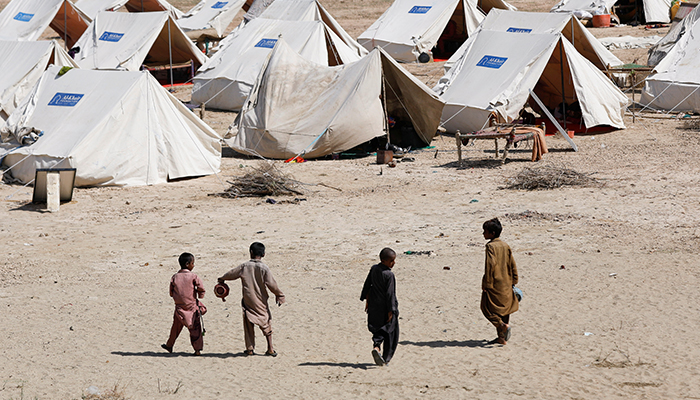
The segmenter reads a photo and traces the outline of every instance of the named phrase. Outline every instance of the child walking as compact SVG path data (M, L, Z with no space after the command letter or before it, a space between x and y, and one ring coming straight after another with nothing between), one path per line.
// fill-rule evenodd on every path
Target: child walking
M278 353L274 350L272 342L271 313L267 302L269 297L267 288L275 295L278 306L285 302L285 296L279 288L268 266L261 261L265 254L265 247L262 243L256 242L249 247L250 260L229 271L217 280L221 283L227 280L241 279L243 297L242 302L243 314L244 336L246 349L243 354L253 355L255 346L255 334L254 330L255 324L260 328L267 341L267 349L265 355L276 357Z
M203 335L201 323L201 319L200 304L197 298L204 298L205 291L202 282L198 276L190 271L194 268L195 260L193 255L189 253L182 253L179 257L179 264L181 269L171 277L169 292L175 303L175 307L174 318L170 333L170 336L166 344L161 345L161 347L172 354L174 344L183 327L187 327L190 333L190 341L195 351L194 355L200 356L203 348Z
M518 272L511 248L499 238L502 231L502 225L496 217L483 223L483 237L489 241L486 245L485 268L482 284L481 311L484 315L497 329L497 343L505 345L511 336L510 315L519 310L519 303L513 289L518 282Z
M365 309L368 315L368 329L373 335L373 349L372 353L375 363L381 366L389 363L393 356L397 347L399 338L398 305L395 289L395 277L392 271L395 261L396 255L395 251L389 248L384 248L380 253L380 263L371 267L362 289L360 300L366 300ZM380 355L380 349L383 344L383 351Z

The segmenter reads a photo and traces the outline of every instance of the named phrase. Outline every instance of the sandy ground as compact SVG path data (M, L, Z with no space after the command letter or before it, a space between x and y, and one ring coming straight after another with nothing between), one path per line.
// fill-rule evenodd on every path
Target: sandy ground
M605 185L532 192L502 189L509 179L531 164L528 149L515 150L505 166L494 160L490 142L469 149L467 168L457 169L453 138L438 136L432 149L410 154L416 159L393 168L377 166L372 157L277 166L308 185L300 204L268 204L258 199L227 199L209 196L226 188L225 181L248 172L259 163L225 152L221 174L149 187L76 189L73 201L52 214L31 203L31 188L0 185L0 238L4 244L0 270L1 335L0 390L1 399L78 399L93 385L105 394L115 387L128 399L302 398L639 399L700 399L700 350L695 348L700 307L693 299L700 284L697 255L700 238L698 207L700 136L671 119L627 119L627 130L601 135L575 137L580 151L574 154L563 140L551 138L545 162L593 174ZM238 281L226 303L215 298L211 292L217 276L247 259L247 246L258 240L268 245L267 261L289 302L272 310L277 357L244 357ZM478 310L484 254L480 223L496 215L505 223L502 238L513 247L525 295L520 311L512 316L513 336L507 347L490 345L496 333ZM391 366L382 368L372 365L371 342L359 296L365 275L385 245L400 253L395 268L400 309L401 342ZM173 305L167 291L169 277L178 270L176 257L185 250L197 256L196 271L208 288L204 357L194 358L184 332L170 355L161 350L171 325ZM359 35L390 2L342 1L323 2L352 35ZM233 119L233 113L209 112L205 120L222 133ZM593 29L595 36L648 35L642 28ZM425 81L433 79L441 65L410 66ZM521 9L545 11L552 5L530 1L515 1ZM616 53L625 61L633 61L634 51ZM432 251L431 255L406 255L406 251ZM195 1L180 1L177 5L186 10ZM323 183L341 190L313 185Z

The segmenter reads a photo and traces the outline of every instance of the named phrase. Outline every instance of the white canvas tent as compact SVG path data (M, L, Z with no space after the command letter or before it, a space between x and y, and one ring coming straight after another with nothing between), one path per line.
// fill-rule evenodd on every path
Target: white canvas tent
M531 34L526 35L514 33L493 31L480 31L457 67L459 73L452 76L442 89L441 94L446 103L442 118L444 127L451 133L459 130L463 132L476 131L484 128L493 112L499 122L510 122L518 117L520 111L528 101L531 89L543 101L546 107L553 109L566 99L567 105L579 101L584 124L588 128L598 125L607 125L617 128L624 128L623 115L628 99L606 76L587 60L559 33Z
M174 19L178 19L182 17L184 13L169 3L165 0L128 0L125 5L126 9L130 12L151 12L166 11L170 12Z
M273 20L300 21L321 21L332 31L349 47L355 50L360 57L368 54L368 51L350 36L335 19L322 5L318 0L276 0L265 9L257 18ZM249 22L245 20L226 38L221 42L219 48L221 49L225 47L229 41L233 40L240 30Z
M640 102L647 108L674 111L681 111L700 112L700 58L700 23L695 23L680 39L654 69L655 74L646 78Z
M436 133L444 103L421 82L406 71L380 49L376 49L367 56L356 62L334 67L322 66L305 59L292 50L283 40L279 40L259 76L246 104L230 129L227 144L241 153L270 158L285 159L300 155L306 158L315 158L350 149L379 136L383 136L387 115L411 123L422 143L428 145Z
M396 60L402 62L416 62L422 54L426 54L422 60L424 62L428 61L431 50L438 42L448 24L452 22L453 30L465 40L477 27L484 17L483 13L478 9L475 1L469 0L430 0L417 3L413 0L395 0L389 8L364 32L358 38L358 42L366 48L370 50L377 46L381 47Z
M369 50L377 46L381 47L399 62L416 62L423 53L422 61L426 62L433 48L438 45L443 57L447 58L477 27L483 19L485 14L493 8L505 8L515 10L515 8L502 1L479 2L475 0L430 0L418 2L414 0L395 0L389 8L364 32L358 38L358 42ZM448 48L443 50L441 39Z
M192 103L199 104L205 103L209 107L227 110L239 110L244 102L270 52L279 37L283 37L292 48L307 59L321 65L337 65L355 61L360 58L354 50L349 47L326 25L320 21L288 21L257 18L250 22L200 69L195 77L192 96Z
M197 39L203 36L207 36L217 38L223 38L226 29L246 2L246 0L231 0L227 1L213 0L202 0L178 20L178 24L188 35L191 39Z
M20 103L31 91L45 70L51 65L78 67L64 49L58 45L56 41L41 41L31 42L9 41L0 41L0 52L3 56L0 60L0 70L2 74L0 78L0 121L4 121Z
M671 28L667 34L653 46L648 51L648 65L653 67L659 64L662 59L666 56L680 39L683 36L693 28L700 16L700 7L696 6L689 14L684 17L681 21Z
M103 11L115 11L117 10L126 4L128 0L79 0L74 4L91 19L95 18L98 12Z
M86 29L91 20L69 0L12 0L0 13L0 40L35 41L44 33L49 26L63 38L68 48L72 47L74 43Z
M553 33L560 32L573 44L577 51L601 70L607 70L609 66L616 66L624 63L602 45L599 40L590 33L577 18L570 14L562 14L527 12L493 9L485 18L477 29L452 57L444 64L447 72L460 59L480 31L484 30L508 32L523 34Z
M573 14L577 17L583 19L589 19L598 14L612 14L612 7L620 0L562 0L551 9L551 12ZM639 15L639 22L652 23L650 22L666 23L670 23L670 14L671 0L643 0L644 21Z
M185 63L193 60L196 69L208 60L179 27L168 12L127 13L119 12L99 12L86 31L76 44L81 50L75 57L75 61L84 69L124 69L132 71L138 71L143 64L154 65L166 65L170 63Z
M243 20L242 23L246 23L256 18L262 14L275 0L252 0L251 4L247 11L243 16Z
M220 166L221 148L219 135L209 127L159 84L148 72L108 71L73 69L61 76L58 67L51 67L46 71L33 91L11 115L0 132L4 142L21 143L27 139L22 133L31 128L44 133L33 144L15 149L5 157L4 163L13 177L27 183L33 181L36 168L77 168L75 185L80 186L115 185L120 186L148 185L166 182L170 179L208 175L218 172Z

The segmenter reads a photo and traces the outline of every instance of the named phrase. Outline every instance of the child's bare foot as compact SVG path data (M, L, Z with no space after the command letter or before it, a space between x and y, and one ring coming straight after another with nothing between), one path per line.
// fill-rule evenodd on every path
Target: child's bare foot
M169 352L167 353L172 353L173 349L174 348L166 345L168 344L162 344L161 347L162 348Z
M503 345L506 345L507 343L507 342L504 338L500 337L499 337L496 339L496 343Z
M201 352L200 350L196 350L194 353L195 356L201 356Z
M246 356L250 356L254 355L254 351L252 350L245 350L244 353Z

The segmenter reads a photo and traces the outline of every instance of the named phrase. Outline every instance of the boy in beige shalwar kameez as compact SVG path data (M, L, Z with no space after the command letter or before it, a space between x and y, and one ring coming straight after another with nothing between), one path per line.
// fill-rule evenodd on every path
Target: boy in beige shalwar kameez
M245 355L254 355L255 341L254 325L258 325L266 339L268 347L265 355L276 356L277 354L273 348L272 341L271 314L268 305L268 288L276 297L276 302L279 306L285 302L285 296L279 288L268 266L261 261L265 254L265 248L262 243L256 242L250 245L250 254L251 260L229 271L218 279L219 283L228 280L242 279L242 300L244 333L246 349Z

